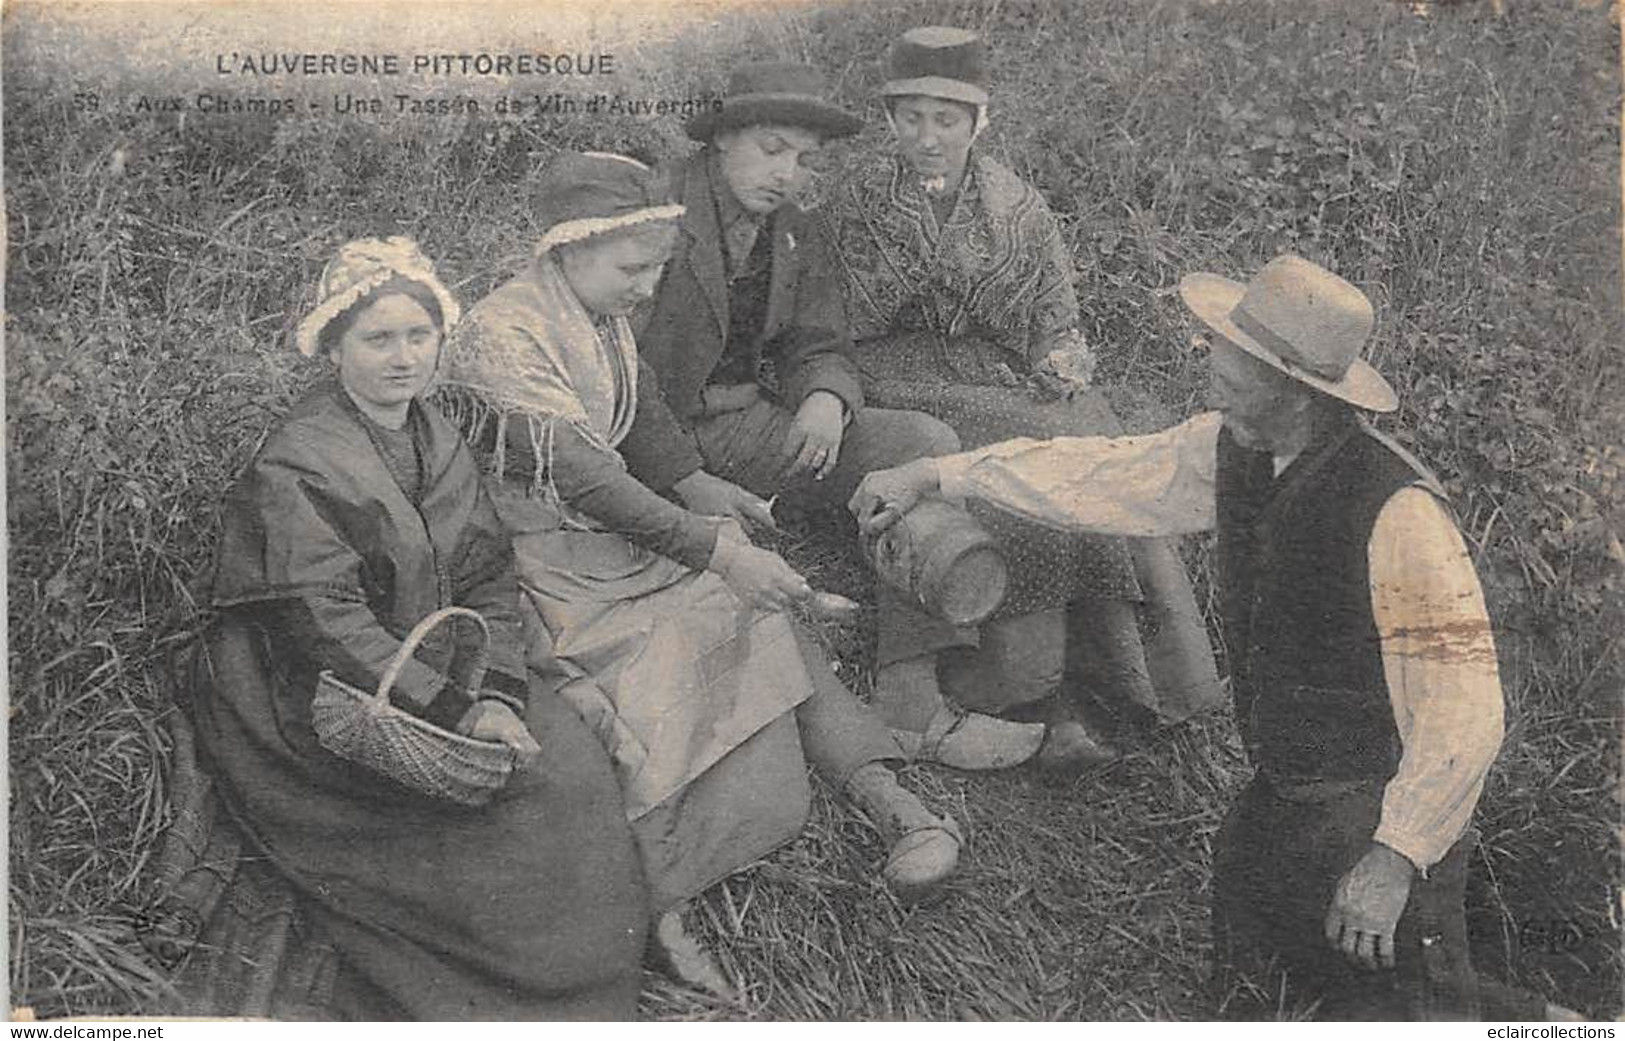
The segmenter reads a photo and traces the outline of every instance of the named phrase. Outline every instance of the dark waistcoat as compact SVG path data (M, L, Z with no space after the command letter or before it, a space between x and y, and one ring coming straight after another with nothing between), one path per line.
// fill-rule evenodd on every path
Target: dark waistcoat
M1221 612L1239 724L1256 768L1282 779L1379 780L1393 776L1401 753L1371 603L1367 551L1372 528L1383 505L1399 489L1417 483L1440 493L1427 472L1395 445L1352 417L1307 448L1277 479L1269 453L1245 450L1224 431L1219 438L1216 485Z
M720 384L760 382L773 391L770 359L763 356L761 339L766 323L771 289L773 225L769 218L758 233L743 271L728 283L728 326L721 360L707 382Z

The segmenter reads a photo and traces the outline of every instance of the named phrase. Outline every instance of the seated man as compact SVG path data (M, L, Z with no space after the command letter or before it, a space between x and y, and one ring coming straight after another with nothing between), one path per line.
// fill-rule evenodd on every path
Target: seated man
M805 502L846 501L867 471L959 449L951 428L922 413L865 407L856 372L841 352L849 343L840 288L819 229L792 201L806 174L803 163L828 137L855 133L861 121L823 100L820 74L806 64L762 63L739 68L721 109L702 112L687 126L691 136L707 144L698 154L665 171L673 198L686 206L675 248L652 302L635 320L637 343L663 394L647 394L621 450L633 475L658 491L672 490L693 511L771 526L773 518L761 496L776 495ZM1043 737L1043 726L959 713L944 706L936 685L936 651L964 640L962 635L882 585L880 596L877 695L908 686L910 703L926 706L919 718L887 720L916 756L964 769L991 769L1015 765L1033 756Z
M1219 1008L1230 1016L1265 1016L1309 1007L1326 1019L1470 1018L1529 1019L1543 1014L1540 999L1475 976L1469 962L1463 904L1469 823L1503 734L1503 708L1494 641L1477 576L1438 484L1409 453L1368 425L1362 412L1391 412L1398 404L1393 390L1360 355L1373 326L1372 306L1354 286L1304 259L1283 255L1245 286L1207 273L1187 276L1180 288L1187 305L1214 333L1209 412L1154 436L1017 440L868 476L851 504L865 526L879 530L924 494L975 498L1076 530L1141 537L1217 529L1219 590L1237 719L1256 771L1215 841L1213 898Z

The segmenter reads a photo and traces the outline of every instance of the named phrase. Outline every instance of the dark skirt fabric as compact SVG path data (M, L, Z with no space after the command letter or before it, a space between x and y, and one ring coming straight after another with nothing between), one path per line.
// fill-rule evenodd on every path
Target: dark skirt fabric
M185 711L171 711L163 719L172 744L167 779L171 819L155 859L153 895L139 936L157 962L173 971L169 999L151 1012L171 1016L201 1015L290 1020L332 1020L337 1012L334 999L338 958L333 946L317 934L298 894L263 856L246 850L240 833L223 804L213 777L200 765L193 726Z
M579 717L550 691L536 687L526 720L543 750L538 765L521 773L485 808L468 808L432 800L311 747L309 731L293 722L308 718L309 689L282 673L266 633L244 612L229 612L217 625L197 669L192 706L200 757L250 866L212 913L218 938L220 915L261 922L272 935L268 942L237 924L238 946L277 945L279 932L318 954L291 965L314 982L300 988L310 1005L323 998L335 1018L441 1020L631 1019L635 1013L648 915L638 861L609 762ZM323 947L334 952L330 976L321 967ZM242 996L217 978L212 993ZM279 919L297 924L298 932L275 928ZM194 1011L241 1014L241 1009L215 1008Z

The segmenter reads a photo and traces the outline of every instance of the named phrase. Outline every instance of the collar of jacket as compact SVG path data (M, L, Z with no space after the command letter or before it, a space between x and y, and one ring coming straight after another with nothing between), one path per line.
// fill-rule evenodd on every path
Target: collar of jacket
M678 169L679 188L677 192L686 209L679 225L687 241L683 246L684 260L690 267L708 303L720 334L725 335L728 321L725 245L717 195L718 186L713 183L714 164L711 160L711 150L708 146Z
M728 184L720 165L720 154L708 148L701 154L705 156L705 174L711 185L710 195L716 209L719 228L725 232L740 220L749 220L764 228L770 223L767 215L756 214L746 209L739 201Z
M726 337L729 318L723 218L718 197L728 189L717 182L722 175L712 160L712 151L708 146L676 167L671 180L673 192L687 208L679 224L684 238L681 261L689 266L708 303L720 336ZM792 258L799 247L797 232L800 228L801 210L792 202L786 202L764 219L762 234L773 235L772 290L769 319L771 325L781 313L795 266Z

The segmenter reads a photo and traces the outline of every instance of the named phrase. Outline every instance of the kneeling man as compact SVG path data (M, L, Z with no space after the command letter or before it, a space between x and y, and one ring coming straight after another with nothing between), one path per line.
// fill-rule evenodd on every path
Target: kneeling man
M1245 285L1204 273L1184 278L1181 296L1212 332L1211 411L1161 433L1140 437L1018 440L869 475L851 502L863 525L878 531L925 494L982 499L1030 517L1101 534L1157 536L1217 529L1220 603L1237 717L1256 774L1229 814L1215 845L1213 910L1219 1002L1225 1015L1249 1017L1309 1008L1324 1019L1541 1018L1541 1000L1476 977L1469 963L1463 905L1469 822L1503 735L1503 705L1494 643L1479 581L1438 482L1408 452L1369 425L1364 414L1397 408L1393 388L1360 356L1375 323L1371 304L1352 284L1302 258L1283 255Z

